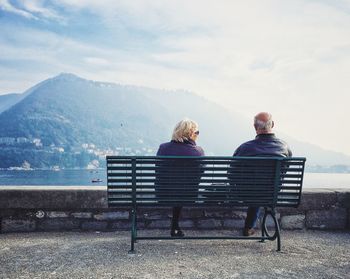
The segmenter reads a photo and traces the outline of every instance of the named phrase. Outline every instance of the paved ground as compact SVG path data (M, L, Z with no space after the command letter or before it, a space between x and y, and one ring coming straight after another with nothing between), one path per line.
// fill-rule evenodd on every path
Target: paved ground
M276 242L260 243L256 241L202 240L141 241L136 244L137 253L133 256L128 255L130 237L127 232L107 233L99 233L93 232L83 233L75 232L4 234L0 235L0 278L158 278L298 278L350 278L350 232L290 231L282 231L282 252L276 252ZM150 231L146 234L161 233L158 231Z

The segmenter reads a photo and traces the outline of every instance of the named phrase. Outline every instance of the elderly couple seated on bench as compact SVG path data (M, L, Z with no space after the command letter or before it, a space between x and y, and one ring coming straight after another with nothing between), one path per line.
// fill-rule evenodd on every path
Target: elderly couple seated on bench
M232 156L205 156L203 149L195 144L199 134L198 124L192 120L186 119L181 121L175 126L171 141L160 145L157 156L107 156L107 185L108 207L114 207L127 206L131 208L131 252L134 252L134 244L137 240L150 239L244 239L277 240L278 250L280 250L280 231L275 212L275 207L298 207L300 200L305 162L305 158L294 158L287 144L275 136L272 132L274 125L271 114L263 112L256 115L254 119L254 126L257 134L255 139L244 143L237 148ZM180 214L183 206L196 207L248 207L243 236L215 237L186 237L179 225ZM172 215L170 233L171 237L145 237L137 236L137 208L148 207L172 207ZM261 225L261 237L254 237L255 229L259 214L260 208L264 208L264 214ZM275 230L274 234L270 235L266 223L267 215L272 217Z
M266 112L260 112L254 118L254 127L257 135L255 139L242 144L235 151L233 156L273 156L292 157L292 152L286 143L275 136L272 132L274 125L271 114ZM196 145L196 141L199 135L199 128L197 123L188 119L186 119L179 122L174 129L171 142L161 144L157 152L157 156L205 156L204 150L201 147ZM249 236L255 233L254 228L259 215L259 207L250 206L248 209L243 232L243 236ZM179 225L179 219L181 212L181 207L176 205L173 209L173 214L171 226L171 236L177 236L182 237L184 234Z

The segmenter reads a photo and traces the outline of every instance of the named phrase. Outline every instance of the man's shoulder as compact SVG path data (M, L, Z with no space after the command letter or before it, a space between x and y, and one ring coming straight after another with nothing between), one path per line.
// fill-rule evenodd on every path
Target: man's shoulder
M233 155L235 156L239 156L246 155L246 150L248 150L253 146L255 145L255 140L250 140L245 142L240 145L239 146L235 151Z
M282 144L288 146L288 145L287 141L284 140L276 137L277 142L278 141Z
M257 137L256 139L248 141L240 145L236 150L234 154L236 156L280 156L291 157L292 153L287 143L284 141L274 136L269 137Z
M256 139L252 139L252 140L247 141L241 144L242 145L246 145L255 144L256 143Z
M245 142L241 144L238 148L248 147L256 144L256 140L254 139L252 140L250 140Z

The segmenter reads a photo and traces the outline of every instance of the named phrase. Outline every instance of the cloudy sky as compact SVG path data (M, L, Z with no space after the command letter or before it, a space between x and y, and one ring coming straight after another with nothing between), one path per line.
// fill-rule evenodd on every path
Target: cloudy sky
M258 111L270 111L274 116L277 129L300 140L316 144L330 150L340 151L350 155L350 133L348 113L350 102L350 0L298 0L282 1L258 0L254 1L156 0L133 1L127 0L74 0L52 1L30 0L22 1L0 0L0 94L23 91L40 81L63 72L70 72L89 79L169 89L186 89L230 108L250 118Z

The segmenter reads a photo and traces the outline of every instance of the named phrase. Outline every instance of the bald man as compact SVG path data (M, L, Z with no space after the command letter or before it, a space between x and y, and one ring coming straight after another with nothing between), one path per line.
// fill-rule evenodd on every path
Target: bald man
M254 121L254 127L257 135L256 135L255 139L244 143L237 148L233 155L234 156L272 156L291 157L292 153L290 149L287 144L283 141L277 138L272 131L274 126L274 122L270 113L266 112L260 112L255 116ZM243 232L243 236L249 236L254 234L255 232L254 228L256 224L259 214L259 207L248 207L246 220L245 221L245 226Z

